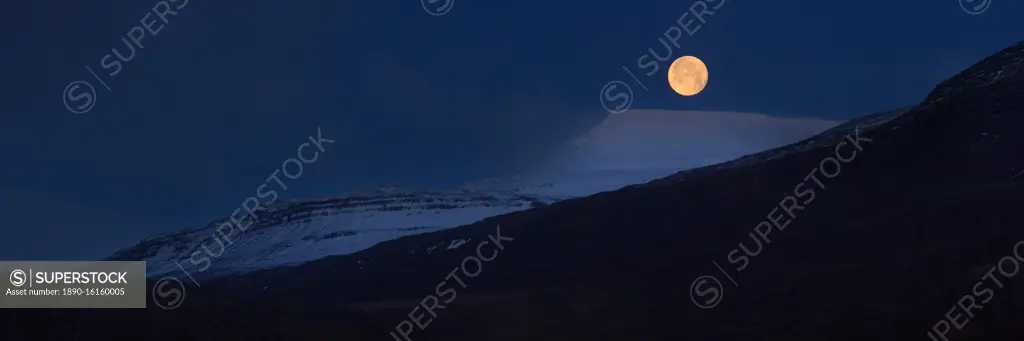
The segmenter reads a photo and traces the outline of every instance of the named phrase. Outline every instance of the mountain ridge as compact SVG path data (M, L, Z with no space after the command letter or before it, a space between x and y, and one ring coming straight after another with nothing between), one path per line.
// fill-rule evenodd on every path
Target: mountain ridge
M238 209L230 216L214 220L203 227L153 236L113 254L106 260L146 260L151 278L174 272L185 272L191 277L214 277L279 266L289 266L331 255L347 254L392 238L444 229L474 222L489 216L545 205L557 201L615 189L664 176L673 172L784 144L831 127L838 122L809 118L786 118L739 112L640 110L611 116L565 147L563 160L549 168L510 178L491 178L444 190L424 190L390 186L345 191L336 196L273 201L268 207L257 206L249 217L246 206ZM736 140L721 146L716 144L729 136L737 136Z

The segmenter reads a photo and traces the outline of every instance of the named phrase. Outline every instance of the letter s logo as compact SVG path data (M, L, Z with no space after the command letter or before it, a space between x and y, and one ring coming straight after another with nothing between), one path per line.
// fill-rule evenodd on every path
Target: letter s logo
M706 275L697 278L692 284L690 290L691 299L695 305L703 309L709 309L715 307L721 300L724 294L724 288L719 280L712 276ZM712 297L704 299L707 295L712 295Z
M601 103L603 108L610 113L613 114L621 113L629 109L633 101L633 90L625 83L621 81L611 81L604 86L601 90ZM610 92L616 91L620 84L626 90L624 91L619 90L615 96L611 96ZM616 101L621 101L622 102L615 106L611 106Z
M10 281L13 286L18 287L23 286L26 282L26 274L23 270L17 269L10 273Z
M169 276L159 279L154 285L152 291L152 297L155 304L159 307L166 310L172 310L178 308L183 302L185 298L185 286L181 281L174 277Z
M89 111L95 106L96 100L96 95L95 88L89 83L82 81L75 81L68 84L63 93L63 100L66 108L73 113L78 114L83 114ZM85 87L84 91L79 91L83 86ZM77 103L77 105L72 105L73 103Z

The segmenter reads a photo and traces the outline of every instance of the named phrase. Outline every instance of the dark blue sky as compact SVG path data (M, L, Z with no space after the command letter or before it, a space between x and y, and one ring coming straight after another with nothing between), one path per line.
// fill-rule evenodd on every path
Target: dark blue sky
M0 17L0 67L5 112L0 118L0 230L0 259L56 259L99 258L149 235L191 227L228 214L320 126L325 137L338 140L283 193L286 197L336 194L340 189L388 184L442 188L482 177L516 173L555 145L572 138L603 118L598 92L607 81L622 80L634 86L636 108L732 110L841 120L917 102L939 81L983 57L1024 38L1024 2L995 0L983 15L970 15L954 0L868 3L862 1L780 2L726 0L693 36L684 36L671 56L697 55L710 67L708 89L695 98L674 95L665 82L665 65L649 78L638 71L637 59L651 48L664 52L659 40L694 1L567 1L523 2L458 0L445 16L431 16L415 1L226 1L178 0L168 6L185 5L140 40L143 48L112 77L101 59L115 47L127 52L120 39L160 1L74 2L29 1L12 3ZM89 81L97 90L95 107L85 114L70 114L61 98L66 85L75 80ZM622 67L629 67L651 91L645 91L633 83ZM112 91L101 86L85 67L97 72Z

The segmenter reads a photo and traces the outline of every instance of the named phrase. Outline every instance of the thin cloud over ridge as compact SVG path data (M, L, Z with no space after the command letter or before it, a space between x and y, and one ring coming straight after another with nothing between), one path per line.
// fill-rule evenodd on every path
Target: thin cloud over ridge
M680 171L728 161L747 155L795 142L822 132L843 122L816 118L783 117L741 112L644 109L608 115L603 121L569 142L551 159L544 161L535 174L515 180L518 186L541 183L550 183L555 185L551 192L558 195L586 195L656 179Z

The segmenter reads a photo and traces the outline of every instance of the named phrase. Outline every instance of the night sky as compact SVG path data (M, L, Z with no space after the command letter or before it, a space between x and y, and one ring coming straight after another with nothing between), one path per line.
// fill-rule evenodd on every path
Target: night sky
M668 61L649 77L636 61L651 48L666 53L659 39L689 10L694 1L560 1L526 2L457 0L445 15L431 16L418 1L226 1L176 0L163 6L178 10L162 21L150 10L164 5L157 1L72 2L20 1L9 4L0 16L0 78L5 99L0 122L0 231L0 259L96 259L157 233L196 227L230 212L320 128L325 138L336 140L282 195L289 197L336 194L343 189L389 184L426 188L450 187L480 178L515 174L554 146L562 144L604 119L599 92L608 81L623 80L635 92L633 108L742 111L789 117L812 117L841 120L916 103L941 80L1024 37L1024 1L995 0L982 15L967 14L955 0L861 1L707 1L714 14L691 24L670 56L696 55L709 66L711 77L706 90L696 97L675 96L665 82ZM113 76L102 60L114 48L127 51L120 39L142 20L158 33L145 32L135 56ZM80 79L96 87L95 106L83 114L70 113L62 100L65 86ZM629 68L649 90L637 85L623 67ZM95 71L111 90L94 79L87 67ZM970 8L984 0L961 0Z

